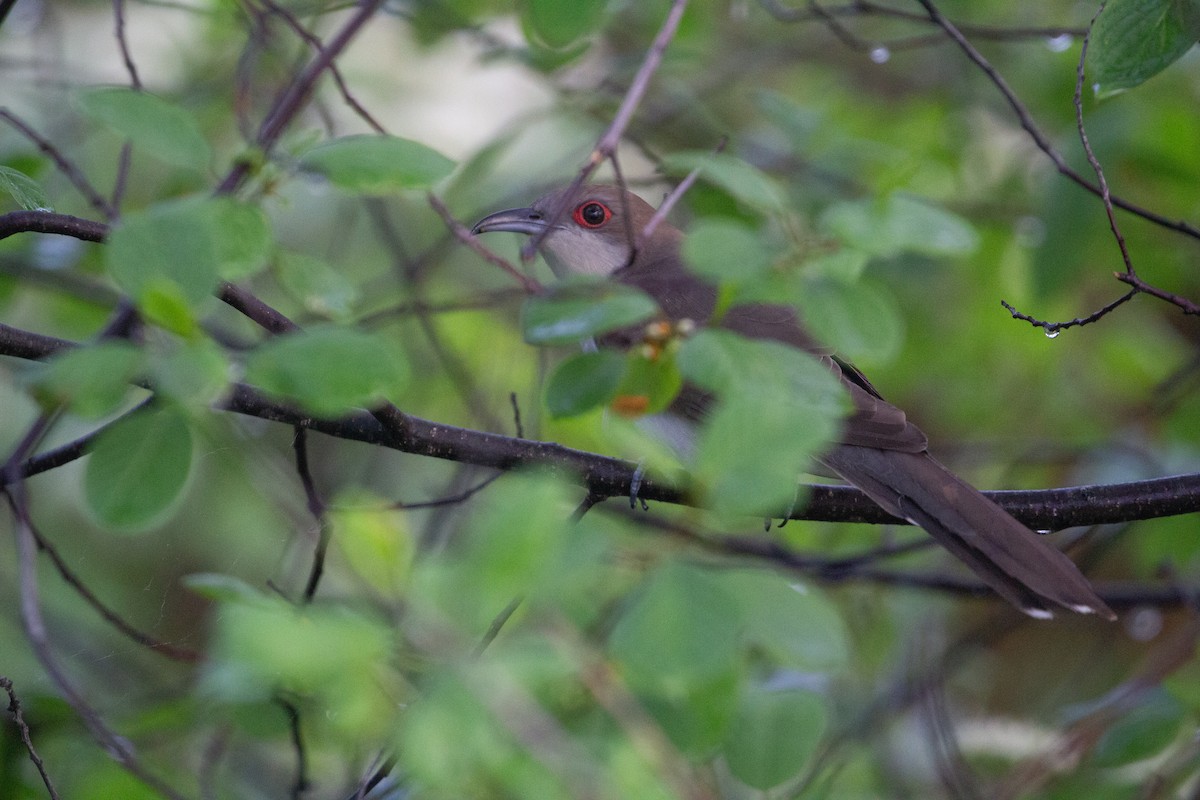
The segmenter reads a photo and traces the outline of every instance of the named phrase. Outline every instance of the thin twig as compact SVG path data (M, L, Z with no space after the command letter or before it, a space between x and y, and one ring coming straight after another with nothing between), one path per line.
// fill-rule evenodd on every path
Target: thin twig
M523 602L524 597L518 596L513 599L492 621L487 630L473 651L473 657L479 658L496 638L505 625Z
M1128 274L1133 275L1135 271L1124 237L1116 220L1108 181L1091 145L1084 122L1082 95L1085 78L1085 63L1092 32L1097 19L1108 3L1103 0L1089 24L1087 33L1083 39L1078 61L1073 104L1075 109L1078 134L1089 164L1095 173L1101 192L1101 197L1112 233L1117 243Z
M292 702L277 696L276 701L284 710L287 719L293 750L296 755L296 776L291 791L291 797L295 800L299 800L311 785L308 775L308 762L301 724L301 717L298 709Z
M97 711L81 694L59 663L51 647L38 593L36 569L37 540L29 514L24 485L17 475L18 468L51 424L54 415L43 414L29 429L4 465L7 484L3 492L14 517L14 530L17 542L17 565L21 619L31 648L47 675L99 744L128 772L155 790L172 800L183 800L183 796L147 770L137 757L132 744L110 728Z
M491 264L498 267L521 285L525 293L533 295L544 292L544 287L533 277L525 274L484 245L465 225L457 220L441 200L434 193L428 193L427 198L430 205L442 218L446 226L455 237Z
M270 152L283 132L311 95L320 76L345 49L359 31L383 4L386 0L361 0L358 9L283 91L277 97L255 137L255 143L263 152ZM241 159L223 179L217 190L217 194L227 194L236 191L250 174L251 162Z
M389 504L388 508L395 510L416 510L442 507L461 504L489 486L506 473L497 472L473 486L452 495L428 501L407 502L397 501Z
M814 2L809 2L805 8L793 8L785 6L778 0L758 0L764 9L778 21L789 23L816 21L831 17L866 16L877 16L896 19L917 24L932 24L928 16L864 0L857 0L839 5L819 6ZM1006 41L1055 38L1063 36L1080 36L1084 33L1083 29L1065 26L1032 27L1024 26L998 26L962 23L955 23L960 31L975 38L997 41Z
M22 742L32 762L37 770L52 800L58 800L59 796L32 741L30 729L24 718L22 709L10 678L0 676L0 687L7 693L9 698L8 711L12 714Z
M1100 187L1084 178L1080 173L1070 167L1048 138L1038 127L1028 110L992 64L975 48L958 27L942 14L931 0L917 0L926 10L931 20L945 31L947 35L962 51L988 78L999 91L1014 113L1018 121L1039 149L1051 160L1058 172L1089 192L1098 196L1102 193ZM1112 196L1113 205L1160 226L1196 239L1200 239L1200 229L1182 220L1176 221L1125 200L1118 196Z
M1140 290L1135 288L1086 317L1077 318L1063 322L1049 322L1037 319L1021 312L1004 300L1000 301L1002 306L1016 319L1028 322L1035 327L1042 328L1049 338L1054 338L1063 330L1093 323L1102 318L1118 307L1134 297Z
M113 0L113 4L115 23L115 37L117 41L125 68L129 75L131 86L137 90L142 90L142 84L135 64L133 60L126 36L125 13L125 0Z
M118 212L94 187L80 168L51 142L40 135L29 125L7 108L0 107L0 117L37 146L40 151L51 159L59 170L93 208L110 221L116 218Z
M1187 315L1200 315L1200 305L1175 293L1158 288L1145 282L1140 276L1126 272L1114 272L1114 278L1133 287L1139 292L1155 297L1178 307Z
M107 622L127 638L157 654L182 663L195 663L201 660L201 655L196 651L167 643L136 628L110 608L91 591L82 580L67 564L56 547L41 535L37 528L31 526L30 530L34 536L41 551L47 555L64 581L75 590L77 594Z
M677 203L696 181L703 170L698 166L686 175L664 199L650 219L646 224L640 234L639 244L650 239L656 229L666 218ZM714 154L720 154L725 148L728 142L727 137L723 137L714 149Z
M667 15L609 126L599 139L587 161L563 196L570 196L581 187L602 162L613 155L638 106L643 98L668 46L674 37L688 0L674 0ZM522 249L522 258L530 261L539 248L548 231L552 230L566 211L565 206L553 210L544 229L531 237Z
M525 438L519 403L516 392L510 392L509 397L511 407L513 412L514 429L516 438Z
M330 62L329 71L345 103L372 129L381 134L387 134L386 130L353 95L336 63ZM305 28L290 11L272 0L259 0L273 13L278 16L302 39L319 52L325 47L321 40Z
M315 549L308 579L303 594L302 602L307 604L312 601L322 576L330 538L330 528L326 513L326 506L316 489L309 465L307 442L307 430L300 426L295 426L293 440L297 473L301 481L306 498L306 507L318 525L318 539Z

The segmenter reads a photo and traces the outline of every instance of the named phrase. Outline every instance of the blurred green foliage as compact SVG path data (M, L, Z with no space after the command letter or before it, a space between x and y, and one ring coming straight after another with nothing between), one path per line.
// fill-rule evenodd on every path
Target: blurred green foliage
M113 224L105 245L27 233L0 239L0 323L83 343L41 365L8 358L0 367L0 440L7 458L42 411L58 411L42 451L105 427L88 457L26 480L27 507L38 533L91 593L129 625L187 653L172 661L114 628L42 555L36 584L55 654L94 708L135 746L148 770L187 797L344 797L384 759L396 764L376 798L964 796L1117 797L1189 792L1196 779L1193 622L1147 602L1110 627L1093 620L1019 621L996 601L905 585L956 570L941 553L903 547L920 532L796 521L764 533L755 513L787 507L811 455L833 439L844 402L824 369L790 350L713 331L677 332L629 354L579 353L575 342L652 318L649 298L612 287L570 286L523 301L511 278L459 244L425 199L431 190L466 224L570 180L613 115L668 9L668 3L450 0L391 3L336 62L350 97L327 77L267 153L253 133L314 53L276 6L257 2L125 3L132 57L149 91L127 89L108 4L20 1L0 27L5 62L0 104L31 126L96 189L95 197L14 125L0 124L0 212L45 208ZM721 302L787 302L929 432L934 452L983 487L1047 487L1195 472L1200 442L1196 326L1176 308L1142 295L1099 322L1049 339L1001 309L1000 299L1048 321L1085 316L1125 291L1110 275L1124 267L1099 200L1056 172L992 83L910 4L828 6L829 20L802 3L693 1L619 149L622 176L651 203L693 169L700 177L674 212L694 268L720 285ZM1194 2L1113 0L1096 24L1082 104L1088 136L1115 192L1172 220L1200 217ZM385 400L426 419L667 465L710 510L660 507L625 515L614 500L572 521L584 494L567 476L525 471L484 484L491 471L309 434L306 453L319 519L296 467L291 428L213 409L234 381L245 381L308 414L331 417ZM939 6L996 67L1065 162L1091 181L1070 101L1090 4L949 0ZM13 680L38 750L63 797L159 797L109 759L69 707L28 640L20 612L32 578L0 558L0 674ZM1185 516L1093 530L1087 567L1138 587L1157 571L1186 587L1198 571L1195 519ZM1131 258L1146 281L1192 300L1200 296L1192 239L1119 213ZM718 397L696 453L666 453L616 413L662 408L686 377ZM222 280L236 281L305 328L273 338L212 295ZM0 796L45 796L11 723L0 733ZM347 18L346 6L315 1L282 7L328 44ZM142 320L127 342L100 336L122 297ZM314 600L301 597L326 536L331 544ZM249 175L231 196L212 196L233 169ZM486 241L516 264L517 236ZM901 558L878 563L860 557L898 544ZM381 135L352 106L362 104L390 133Z

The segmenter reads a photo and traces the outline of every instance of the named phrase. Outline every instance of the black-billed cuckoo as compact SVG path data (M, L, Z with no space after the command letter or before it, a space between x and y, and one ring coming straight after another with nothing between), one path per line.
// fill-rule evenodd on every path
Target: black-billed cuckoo
M1115 616L1071 560L927 454L927 438L898 408L885 401L860 372L842 361L818 351L789 306L747 305L731 307L716 324L750 338L775 340L809 351L839 376L852 401L854 410L845 422L840 443L818 458L823 465L864 492L888 512L923 528L1000 595L1033 617L1048 618L1054 605L1115 620ZM718 290L687 269L680 254L681 232L663 221L643 242L638 240L655 210L638 196L613 186L595 185L549 193L527 208L499 211L478 222L472 232L506 231L542 236L541 251L557 275L575 273L612 278L649 293L672 322L688 319L703 325L713 316ZM685 388L671 410L685 417L696 417L698 390Z

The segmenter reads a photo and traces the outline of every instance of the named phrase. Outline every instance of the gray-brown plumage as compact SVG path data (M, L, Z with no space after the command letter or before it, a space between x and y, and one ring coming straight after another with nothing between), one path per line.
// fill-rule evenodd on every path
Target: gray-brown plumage
M884 509L925 529L935 540L963 562L1000 595L1030 615L1049 618L1053 606L1115 618L1071 560L928 455L926 436L895 406L885 401L858 370L816 347L790 307L758 304L735 306L722 315L719 325L748 337L780 341L812 353L840 378L853 403L853 412L845 422L840 444L819 458L825 466L864 492ZM585 186L573 193L565 189L544 196L530 207L497 212L478 222L473 232L506 231L543 236L541 250L556 274L581 273L609 277L639 288L655 299L669 320L689 319L704 325L713 315L717 290L686 268L680 254L682 232L662 222L644 242L641 234L655 210L637 196L612 186ZM694 386L685 388L671 410L691 418L703 413L705 398Z

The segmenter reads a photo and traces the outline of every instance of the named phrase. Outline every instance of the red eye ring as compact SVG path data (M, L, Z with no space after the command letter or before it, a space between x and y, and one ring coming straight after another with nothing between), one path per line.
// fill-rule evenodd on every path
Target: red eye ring
M604 204L595 200L588 200L576 207L572 214L573 220L582 227L594 229L603 226L612 218L612 211Z

